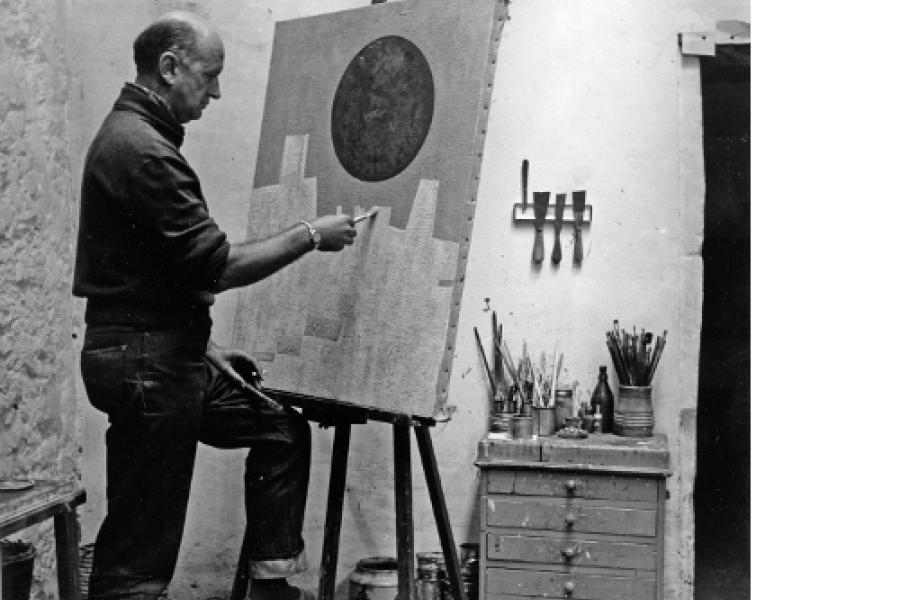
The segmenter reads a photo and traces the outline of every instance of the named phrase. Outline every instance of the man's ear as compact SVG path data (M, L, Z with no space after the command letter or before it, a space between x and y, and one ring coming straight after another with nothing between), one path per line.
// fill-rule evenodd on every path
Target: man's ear
M180 62L176 54L171 51L167 51L160 55L158 62L159 73L163 81L170 85L174 83L176 74L175 71L180 66Z

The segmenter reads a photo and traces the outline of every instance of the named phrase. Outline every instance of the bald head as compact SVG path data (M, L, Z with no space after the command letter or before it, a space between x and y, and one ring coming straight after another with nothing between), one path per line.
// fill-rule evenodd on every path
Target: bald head
M176 11L164 15L149 25L134 41L134 57L137 69L137 81L165 98L178 121L182 123L199 118L210 100L220 98L219 77L224 65L224 49L221 37L215 29L196 15L188 12Z
M176 11L165 14L152 23L138 35L133 44L135 64L139 75L152 75L157 71L160 56L167 51L175 52L184 57L194 57L198 44L213 38L219 38L218 33L207 23L195 14L183 11Z

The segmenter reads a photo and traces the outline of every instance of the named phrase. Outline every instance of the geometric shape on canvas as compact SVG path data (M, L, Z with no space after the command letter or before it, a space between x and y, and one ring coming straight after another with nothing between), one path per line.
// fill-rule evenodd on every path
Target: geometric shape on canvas
M335 93L331 117L332 142L339 162L350 175L366 182L384 181L402 172L415 158L428 135L434 110L434 84L431 70L423 53L416 45L403 37L392 35L374 40L357 53L346 68Z

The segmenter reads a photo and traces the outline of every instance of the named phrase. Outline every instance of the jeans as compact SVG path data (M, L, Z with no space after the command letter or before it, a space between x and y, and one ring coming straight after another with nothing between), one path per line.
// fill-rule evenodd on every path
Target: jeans
M141 331L129 327L88 326L81 358L81 370L90 403L108 415L109 427L106 434L108 511L97 536L89 588L90 598L157 598L172 579L183 531L198 441L219 448L248 448L245 475L246 544L250 563L270 561L277 565L297 557L303 550L302 528L310 469L310 429L307 421L293 411L269 408L236 390L204 357L208 334L182 331Z

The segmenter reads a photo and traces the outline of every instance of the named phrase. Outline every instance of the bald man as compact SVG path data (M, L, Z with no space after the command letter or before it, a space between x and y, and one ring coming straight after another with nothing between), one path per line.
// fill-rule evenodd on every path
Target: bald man
M295 600L303 595L285 580L302 566L302 528L309 474L310 434L308 423L292 411L261 405L241 391L242 374L259 371L252 357L241 351L219 348L210 343L210 308L216 293L257 282L312 251L336 252L352 243L356 233L349 215L333 215L297 222L277 235L258 241L231 244L210 215L197 176L180 152L186 122L200 118L212 99L221 98L219 80L224 64L223 42L217 31L192 13L168 13L141 32L133 44L138 77L124 87L88 151L84 169L73 293L87 299L81 369L90 403L109 417L106 437L108 510L96 540L89 598L129 598L155 600L170 582L179 552L198 441L220 448L248 448L245 477L246 532L253 600Z

